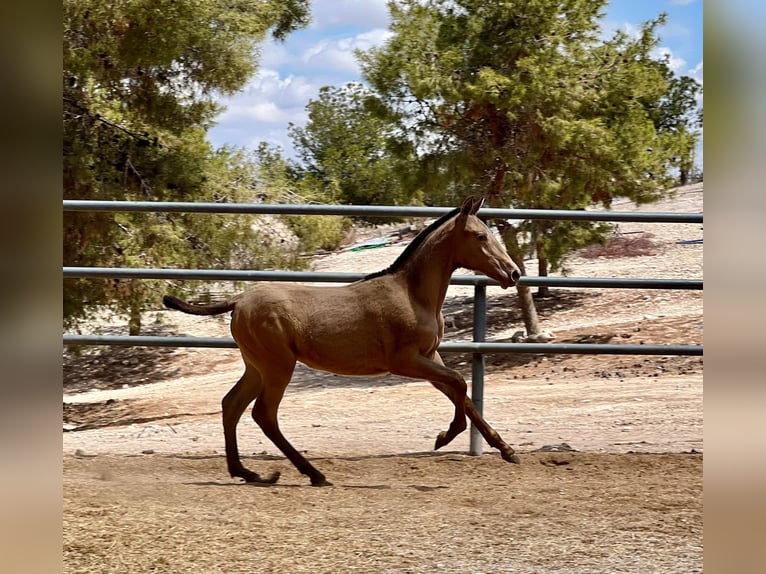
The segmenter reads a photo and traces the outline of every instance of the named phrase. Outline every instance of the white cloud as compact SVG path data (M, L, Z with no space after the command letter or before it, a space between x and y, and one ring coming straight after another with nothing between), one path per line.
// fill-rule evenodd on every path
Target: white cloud
M327 85L341 86L349 82L360 81L360 70L353 53L358 49L365 50L381 44L391 35L386 28L375 28L353 35L336 38L327 38L307 33L292 42L278 43L271 41L263 44L259 72L238 94L218 100L227 109L218 116L216 125L208 132L209 140L216 146L227 144L250 147L256 147L261 140L281 147L288 156L292 154L291 142L285 131L289 122L299 126L305 125L307 114L305 108L310 99L316 98L321 87Z
M321 85L304 76L290 75L283 77L275 70L263 68L248 84L241 92L220 101L227 109L217 118L217 124L208 133L209 140L216 146L227 144L254 148L262 141L277 145L290 152L291 146L286 131L288 123L304 124L306 120L305 106L309 99L316 96Z
M220 121L225 122L256 121L262 123L274 123L281 124L289 120L289 113L285 110L279 109L274 102L254 102L247 105L231 106L221 117Z
M365 50L382 45L384 43L393 36L393 32L386 28L376 28L369 31L357 35L355 48Z
M305 64L313 69L347 72L358 76L360 72L359 66L354 55L354 50L367 50L383 43L392 33L384 29L374 29L355 36L333 40L323 40L311 46L304 51L301 58Z
M221 119L242 114L236 110L248 109L253 110L251 114L271 123L281 120L274 115L279 115L282 110L298 106L304 107L307 99L317 92L318 86L305 77L292 75L282 78L276 70L262 69L247 85L242 91L222 102L228 108Z
M286 44L270 38L261 46L261 54L258 60L259 68L277 69L284 65L289 64L295 60L295 55L289 51Z
M352 52L335 42L324 42L320 44L312 47L303 53L303 61L308 66L328 70L326 69L355 73L359 72L357 64Z
M693 69L688 70L687 74L701 84L703 84L703 61L700 61Z
M697 1L698 0L671 0L671 4L676 5L688 5L693 3Z
M312 5L312 22L309 28L320 30L334 27L351 26L369 28L387 28L389 23L389 17L386 0L313 0Z

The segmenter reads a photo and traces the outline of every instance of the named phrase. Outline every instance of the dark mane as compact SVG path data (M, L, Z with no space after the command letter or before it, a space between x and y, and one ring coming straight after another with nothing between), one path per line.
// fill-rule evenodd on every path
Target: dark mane
M448 221L458 215L460 208L455 209L444 215L432 223L414 238L394 262L386 269L369 274L361 280L364 281L385 275L397 272L403 266L426 239L430 235Z

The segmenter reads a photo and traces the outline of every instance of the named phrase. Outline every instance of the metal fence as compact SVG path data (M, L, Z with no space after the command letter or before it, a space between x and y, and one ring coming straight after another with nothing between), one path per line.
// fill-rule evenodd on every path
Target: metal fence
M485 353L498 353L661 355L703 355L702 345L563 344L549 343L500 343L486 342L487 287L498 283L484 276L453 276L450 285L470 285L474 287L473 310L473 340L469 342L442 342L439 352L472 353L472 399L481 414L483 408ZM158 202L63 200L63 211L183 212L206 213L324 215L403 217L437 217L449 212L451 208L431 207L357 206L322 205ZM366 274L235 270L77 267L63 267L63 278L122 278L349 283L362 278ZM502 209L481 209L480 216L519 220L529 219L667 223L703 223L703 213L628 212ZM524 277L518 283L529 286L603 288L702 290L703 282L698 280L548 277ZM63 345L99 345L231 348L237 347L231 338L84 335L64 334ZM481 454L483 444L481 435L471 427L470 454Z

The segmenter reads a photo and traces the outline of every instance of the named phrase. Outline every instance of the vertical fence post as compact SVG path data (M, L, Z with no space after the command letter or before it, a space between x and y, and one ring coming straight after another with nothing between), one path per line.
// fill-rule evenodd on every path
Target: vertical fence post
M486 285L482 283L474 286L473 331L473 342L484 342L486 337L486 316L487 308ZM472 373L471 398L478 412L483 414L484 378L485 362L484 353L474 353L472 361ZM470 445L469 454L476 456L481 455L483 448L483 437L473 423L470 429Z

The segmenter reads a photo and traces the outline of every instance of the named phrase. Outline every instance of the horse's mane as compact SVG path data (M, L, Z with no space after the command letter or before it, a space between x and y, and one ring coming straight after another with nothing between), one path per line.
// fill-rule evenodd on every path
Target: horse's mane
M364 281L385 275L397 272L406 263L429 236L448 221L457 216L461 209L458 207L436 220L414 238L394 262L386 269L369 274L361 280Z

